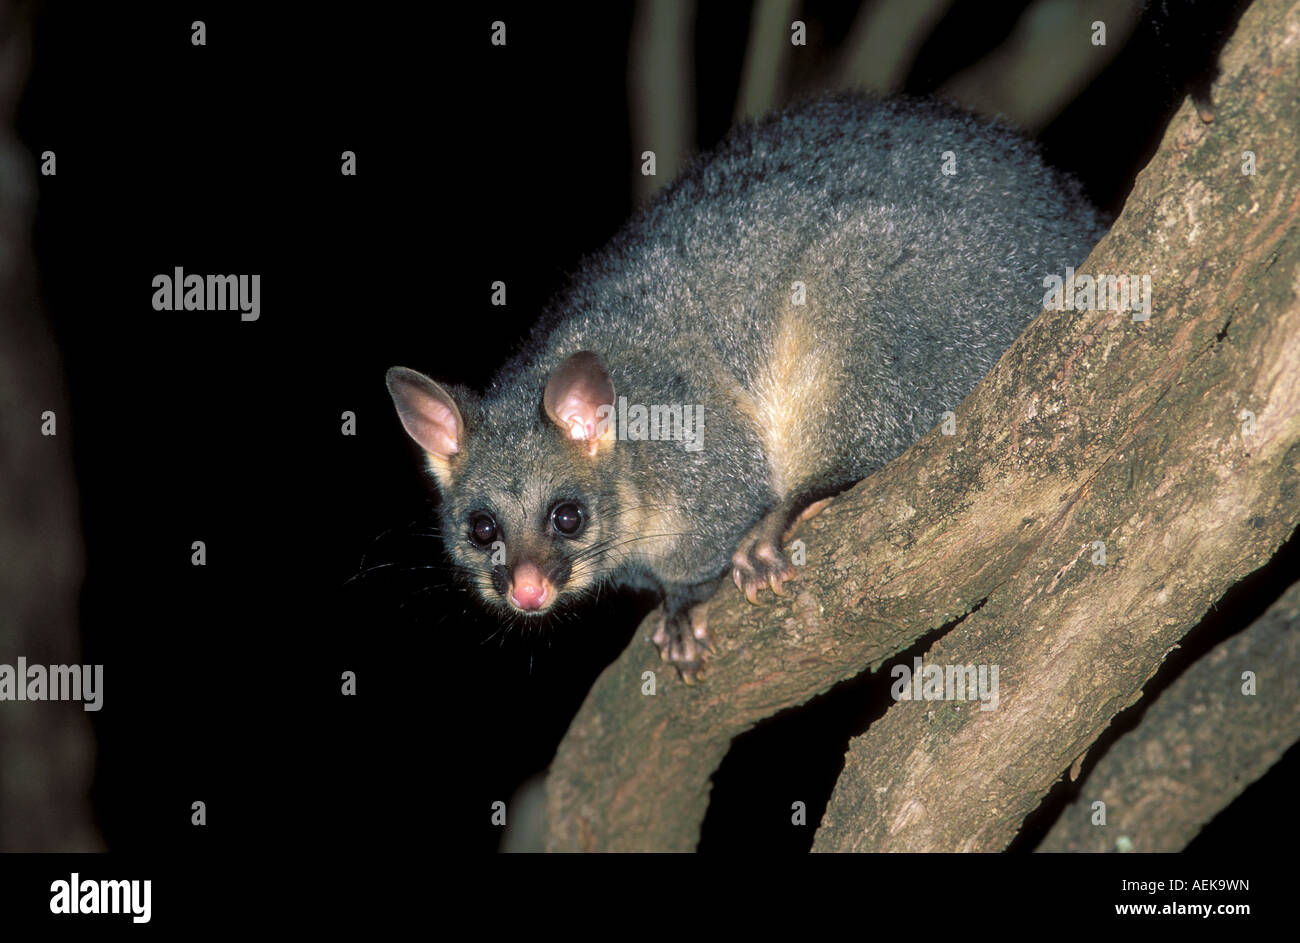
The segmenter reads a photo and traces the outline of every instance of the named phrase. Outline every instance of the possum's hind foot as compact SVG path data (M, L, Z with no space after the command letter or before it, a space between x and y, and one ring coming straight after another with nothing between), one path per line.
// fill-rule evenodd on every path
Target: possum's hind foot
M757 592L764 588L770 588L777 596L784 596L783 582L796 576L797 572L782 550L782 544L791 535L798 524L817 514L829 503L829 499L822 499L803 506L801 510L794 511L798 504L786 503L766 515L740 542L732 558L733 567L732 574L733 581L751 603L757 603Z
M673 664L686 684L692 684L703 677L707 666L707 653L712 651L711 642L707 629L707 602L702 602L692 607L678 610L673 616L668 615L666 607L659 610L657 627L650 639L659 650L662 659Z

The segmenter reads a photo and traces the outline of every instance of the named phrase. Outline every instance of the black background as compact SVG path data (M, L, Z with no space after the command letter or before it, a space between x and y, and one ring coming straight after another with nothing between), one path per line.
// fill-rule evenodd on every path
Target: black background
M58 176L42 177L36 239L43 297L65 359L76 460L89 562L81 609L87 662L105 664L104 710L93 715L99 751L93 802L111 850L271 846L494 851L500 838L488 810L544 766L597 673L629 642L647 599L613 598L528 635L506 634L447 580L415 454L396 421L382 381L386 367L403 363L442 380L482 384L585 253L595 252L629 214L640 143L629 141L625 61L633 10L625 6L500 5L489 10L280 9L170 4L143 13L51 5L38 18L33 72L19 127L32 152L56 151ZM1041 138L1051 159L1079 176L1099 204L1115 212L1230 12L1230 4L1193 4L1161 32L1147 24L1106 72ZM804 797L817 821L849 739L885 708L883 687L866 677L740 739L717 776L701 850L807 850L813 830L788 827L790 796ZM729 127L749 18L746 4L704 3L696 29L698 138L708 147ZM957 3L921 52L906 90L924 94L1004 40L1027 3ZM192 273L260 273L261 320L244 324L236 312L153 312L150 280L179 266ZM1200 837L1193 848L1250 850L1300 776L1295 750ZM815 51L834 48L851 24L856 4L807 3L811 51L795 64L797 81L814 88L824 65ZM1205 647L1259 613L1283 588L1278 566L1240 590L1192 640ZM357 671L359 697L339 696L341 671ZM508 47L489 45L489 23L508 22ZM508 283L508 308L488 304L492 281ZM194 799L208 803L208 828L188 824ZM356 151L358 176L340 176L341 151ZM190 45L191 20L207 23L207 46ZM342 411L356 412L359 435L341 436ZM193 540L206 541L207 566L190 565ZM1033 824L1015 848L1028 851L1042 826Z

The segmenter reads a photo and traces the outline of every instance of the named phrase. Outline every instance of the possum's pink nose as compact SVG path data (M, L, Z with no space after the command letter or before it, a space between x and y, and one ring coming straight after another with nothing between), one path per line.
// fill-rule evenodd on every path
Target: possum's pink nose
M525 563L519 565L514 569L509 597L510 601L521 610L530 611L542 609L547 602L550 594L550 585L538 568L531 564Z

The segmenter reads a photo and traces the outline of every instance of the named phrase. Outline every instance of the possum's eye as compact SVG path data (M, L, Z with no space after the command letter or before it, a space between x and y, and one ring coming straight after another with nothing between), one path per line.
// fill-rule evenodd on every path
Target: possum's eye
M470 526L470 539L480 547L486 547L496 539L497 533L497 525L494 519L488 514L481 512L471 515L469 520Z
M584 524L584 515L580 506L572 502L565 502L553 507L551 514L551 523L556 532L565 537L576 537L581 531Z

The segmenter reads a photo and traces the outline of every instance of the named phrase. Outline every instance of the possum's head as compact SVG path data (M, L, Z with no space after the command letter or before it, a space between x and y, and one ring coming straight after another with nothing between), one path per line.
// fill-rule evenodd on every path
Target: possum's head
M618 491L605 483L612 437L606 419L614 401L613 384L598 355L586 350L572 355L551 373L538 399L522 398L520 392L485 402L462 390L455 396L424 375L403 367L391 367L385 379L404 429L424 451L442 497L442 531L448 552L488 605L524 615L538 615L596 585L616 567Z

